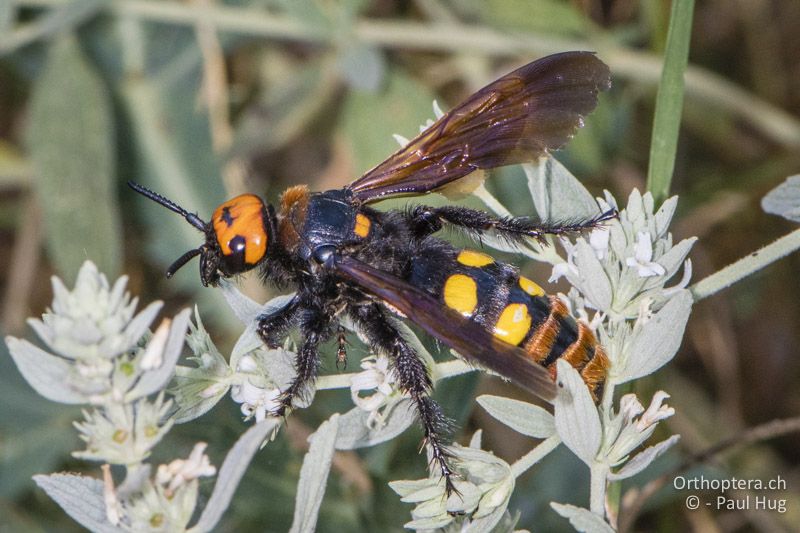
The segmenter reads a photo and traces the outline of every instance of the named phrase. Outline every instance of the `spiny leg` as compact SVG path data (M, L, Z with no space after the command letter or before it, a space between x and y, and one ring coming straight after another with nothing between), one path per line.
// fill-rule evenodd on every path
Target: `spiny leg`
M424 443L430 446L433 461L437 466L446 483L446 490L448 495L456 491L451 478L454 474L449 464L452 455L442 442L442 434L448 432L450 423L439 406L429 395L432 387L432 382L424 363L414 350L408 344L397 329L391 324L385 314L376 303L358 307L351 315L357 326L367 338L373 350L386 354L392 359L393 367L398 384L402 390L410 396L417 410L424 433Z
M559 236L574 235L601 226L604 222L617 217L618 213L613 209L588 219L554 222L546 222L530 217L497 217L483 211L457 206L444 206L438 207L418 206L411 213L411 224L416 237L423 237L437 232L447 223L458 227L475 236L488 231L493 231L511 241L518 241L527 238L543 239L546 234Z
M295 358L296 375L287 389L282 392L279 399L280 405L273 414L277 416L285 416L287 409L291 408L293 399L298 395L305 393L308 386L315 378L318 372L320 364L320 357L317 347L331 336L330 319L323 311L315 308L300 308L298 317L300 329L303 340Z
M285 338L288 331L295 322L300 308L299 303L299 299L296 295L286 306L270 314L265 314L258 317L258 322L257 331L259 336L266 345L270 348L278 348L282 343Z

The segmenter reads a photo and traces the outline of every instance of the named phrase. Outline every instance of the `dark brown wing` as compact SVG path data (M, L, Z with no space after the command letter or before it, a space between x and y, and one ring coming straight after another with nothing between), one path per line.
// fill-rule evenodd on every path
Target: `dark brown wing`
M392 275L379 270L350 257L337 258L335 265L339 274L394 307L427 332L466 358L475 362L506 377L545 400L550 401L555 397L555 386L548 371L543 367L529 359L522 349L497 339L478 324L445 307L429 294Z
M595 109L598 92L610 88L610 70L592 52L566 52L545 57L522 67L502 77L475 93L459 106L447 113L402 149L348 186L357 201L366 202L393 195L419 194L431 191L477 170L532 161L547 152L562 147L582 124L583 117Z

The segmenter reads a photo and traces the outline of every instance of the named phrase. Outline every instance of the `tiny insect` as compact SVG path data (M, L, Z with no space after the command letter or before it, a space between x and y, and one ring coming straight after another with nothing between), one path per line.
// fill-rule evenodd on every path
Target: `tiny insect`
M425 364L393 323L392 315L407 319L469 360L503 375L547 401L555 398L555 363L560 357L576 368L595 395L601 392L609 361L589 327L570 316L564 304L516 269L476 250L459 249L435 235L446 226L458 228L477 238L488 231L515 243L551 235L575 234L596 227L617 214L613 211L567 225L524 217L496 217L482 211L451 205L380 211L369 204L390 197L425 194L463 180L475 171L532 161L566 144L597 104L598 93L611 87L608 67L591 52L565 52L533 61L484 87L442 117L388 159L342 189L311 193L305 184L284 191L277 209L249 193L221 203L208 223L169 200L135 183L128 183L137 192L179 214L205 235L205 243L179 257L167 270L168 278L195 256L199 256L201 282L205 287L258 266L265 281L297 287L295 295L281 310L258 317L258 333L267 346L278 347L291 328L299 328L302 338L296 358L296 377L282 394L274 416L284 416L295 398L308 390L320 367L319 345L337 334L337 365L346 363L346 341L339 322L347 317L374 352L388 355L399 386L416 407L426 443L449 491L453 491L451 454L442 442L447 419L430 395L432 382Z

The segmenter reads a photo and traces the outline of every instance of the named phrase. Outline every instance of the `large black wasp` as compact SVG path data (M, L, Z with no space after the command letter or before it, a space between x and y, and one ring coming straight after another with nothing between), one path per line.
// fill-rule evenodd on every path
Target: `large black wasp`
M304 185L284 191L277 211L252 193L238 196L217 207L209 223L141 185L129 183L136 191L179 214L205 235L205 243L181 256L166 272L170 276L196 255L200 256L200 280L206 286L259 266L263 279L280 285L291 284L298 289L293 299L280 311L259 317L259 335L268 346L278 346L291 327L298 327L303 337L296 359L296 378L284 392L275 415L282 416L315 377L321 362L317 347L337 332L339 319L347 316L375 351L390 356L398 385L414 401L433 459L452 490L450 455L441 441L446 419L429 394L432 384L427 368L389 318L392 314L405 317L464 357L501 374L546 400L554 398L555 361L561 357L577 368L595 394L599 394L609 362L589 327L573 318L558 298L547 296L538 284L520 275L516 268L477 251L461 250L434 236L445 225L457 227L476 237L489 231L511 241L577 232L597 226L615 214L605 213L577 223L561 224L525 217L499 218L482 211L456 206L419 206L406 210L379 211L369 206L372 202L401 195L419 195L437 190L476 171L533 160L565 144L596 105L598 92L610 87L610 69L590 52L567 52L546 57L519 68L479 90L382 163L342 189L313 193Z

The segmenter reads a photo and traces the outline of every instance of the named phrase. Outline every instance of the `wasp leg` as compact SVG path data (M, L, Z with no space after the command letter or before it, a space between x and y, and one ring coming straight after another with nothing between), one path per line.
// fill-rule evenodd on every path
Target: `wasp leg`
M299 309L299 299L296 295L286 306L270 314L265 314L258 317L258 322L257 331L259 336L268 347L273 349L280 347L288 331L294 324L297 318Z
M442 435L449 431L451 425L439 406L430 396L432 383L426 366L414 350L391 323L377 304L358 307L351 315L362 333L366 336L373 350L388 355L392 360L393 368L399 387L410 396L416 407L424 433L424 444L428 445L432 453L432 460L437 466L445 481L448 495L456 491L452 478L454 474L449 463L452 453L442 444Z
M440 207L418 206L411 213L411 226L415 235L419 238L438 232L446 223L459 227L474 237L479 237L482 233L491 231L511 241L520 241L528 238L543 239L545 235L565 236L578 234L600 226L605 222L618 216L618 212L613 209L589 219L555 222L545 222L532 217L497 217L483 211L456 206L444 206Z
M320 364L320 357L317 347L331 336L330 320L323 311L315 308L301 308L298 314L298 319L303 341L295 359L296 375L287 389L282 392L279 398L280 405L272 414L276 416L284 416L292 404L294 398L305 393L310 383L316 378Z

